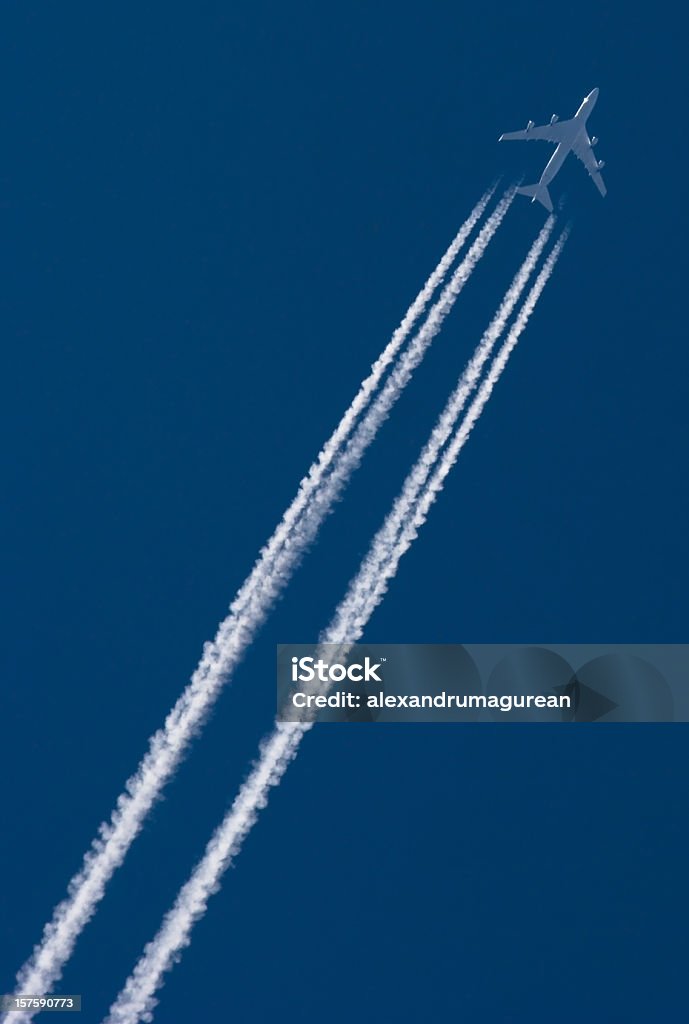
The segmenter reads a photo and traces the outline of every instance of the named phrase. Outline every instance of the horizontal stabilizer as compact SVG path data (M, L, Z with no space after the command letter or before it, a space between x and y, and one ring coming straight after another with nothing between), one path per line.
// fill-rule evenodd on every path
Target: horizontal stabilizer
M553 204L547 186L538 184L522 187L517 189L517 193L531 197L532 202L539 201L546 209L549 213L553 211Z

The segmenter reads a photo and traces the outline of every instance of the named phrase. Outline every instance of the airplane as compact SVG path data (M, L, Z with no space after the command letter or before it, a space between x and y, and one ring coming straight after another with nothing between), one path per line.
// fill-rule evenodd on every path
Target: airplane
M605 196L607 190L600 173L604 166L604 161L596 159L592 150L599 140L595 136L589 139L586 124L599 95L599 88L594 88L584 99L573 118L561 122L557 115L553 114L548 125L536 126L530 119L525 130L501 134L498 141L519 140L541 140L551 142L556 145L556 149L546 166L538 184L517 188L518 193L531 197L533 202L538 200L550 213L554 209L548 189L548 185L556 175L571 150L584 165L601 195Z

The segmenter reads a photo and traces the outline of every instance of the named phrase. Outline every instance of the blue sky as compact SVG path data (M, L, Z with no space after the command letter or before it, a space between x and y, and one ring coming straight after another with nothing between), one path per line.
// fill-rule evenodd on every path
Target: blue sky
M273 3L97 7L13 2L0 16L3 161L0 166L4 591L0 766L5 827L0 852L0 990L5 992L154 729L182 689L227 605L370 364L483 189L498 174L537 180L548 154L546 146L497 146L499 132L571 113L594 85L602 90L592 121L609 191L602 201L578 165L569 160L551 190L566 199L573 235L507 372L365 638L377 642L685 641L689 503L682 219L687 146L681 34L671 7L607 4L579 15L544 4L482 6ZM157 1019L318 1020L635 1021L680 1019L686 956L686 727L323 727L313 731L168 982ZM274 644L311 641L325 624L543 217L527 202L516 203L434 347L136 845L68 965L61 989L84 994L83 1022L99 1021L227 806L274 712Z

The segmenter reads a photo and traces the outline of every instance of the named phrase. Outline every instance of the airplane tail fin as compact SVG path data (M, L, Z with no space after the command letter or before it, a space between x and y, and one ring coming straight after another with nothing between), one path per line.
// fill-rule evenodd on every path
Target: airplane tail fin
M549 213L553 211L553 204L547 186L538 184L522 187L517 189L518 193L532 198L532 202L539 201L546 209Z

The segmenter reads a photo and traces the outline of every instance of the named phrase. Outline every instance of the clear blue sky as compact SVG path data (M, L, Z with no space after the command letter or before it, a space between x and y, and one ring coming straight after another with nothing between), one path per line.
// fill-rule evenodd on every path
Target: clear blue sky
M604 201L570 160L552 186L574 224L569 245L502 382L366 637L378 642L686 641L689 506L683 195L687 166L684 39L675 6L609 3L578 12L551 4L366 3L44 4L7 2L0 17L0 286L3 590L0 900L0 991L11 991L13 978L154 730L183 687L239 584L363 375L476 199L496 174L537 180L548 146L497 146L499 132L571 113L594 85L602 90L592 121L609 191ZM157 1021L318 1021L635 1022L679 1020L686 1009L687 727L323 727L311 734L164 990ZM516 202L489 253L355 480L112 885L65 973L61 991L84 994L83 1024L99 1021L227 806L274 711L274 644L312 641L329 616L542 218L542 209Z

